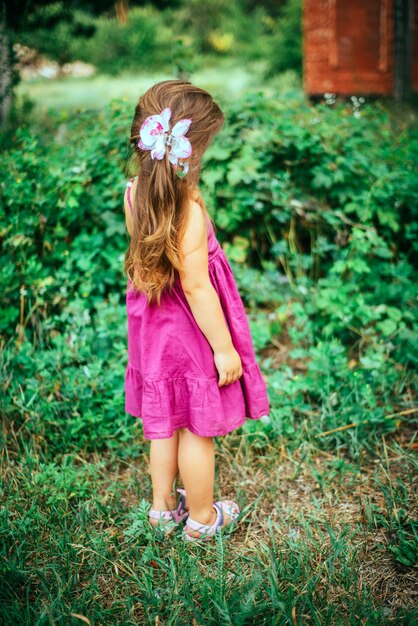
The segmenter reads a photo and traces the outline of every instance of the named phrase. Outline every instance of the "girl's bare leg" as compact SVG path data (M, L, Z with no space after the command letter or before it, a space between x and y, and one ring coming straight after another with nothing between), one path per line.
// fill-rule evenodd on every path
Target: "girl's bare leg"
M187 429L188 428L179 429L178 462L180 472L186 491L190 518L202 524L212 525L216 520L217 514L213 506L215 466L214 441L212 437L205 437L196 435ZM198 538L201 533L190 529L186 532ZM231 517L225 514L225 525L231 521Z
M151 440L150 451L150 466L153 494L152 508L158 510L171 510L176 508L179 499L173 493L173 487L178 471L178 451L179 431L175 431L171 438ZM149 520L155 525L158 520Z

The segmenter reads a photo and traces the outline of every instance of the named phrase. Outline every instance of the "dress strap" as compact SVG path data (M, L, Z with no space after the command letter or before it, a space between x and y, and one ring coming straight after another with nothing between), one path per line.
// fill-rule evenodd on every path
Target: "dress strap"
M130 191L133 184L134 179L130 179L127 183L127 199L128 205L130 209L131 213L133 213L133 209L131 199Z

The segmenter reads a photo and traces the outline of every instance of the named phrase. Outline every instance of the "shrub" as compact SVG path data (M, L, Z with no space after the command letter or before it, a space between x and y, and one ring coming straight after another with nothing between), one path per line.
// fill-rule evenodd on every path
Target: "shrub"
M100 17L96 20L96 31L93 37L86 42L80 42L76 52L79 58L96 66L101 73L116 74L126 70L134 70L140 68L146 70L162 69L167 66L167 61L170 57L173 36L170 28L164 23L164 15L151 6L130 9L127 24L121 23L114 18Z
M270 78L276 74L289 70L294 70L298 75L302 75L302 0L286 0L282 7L279 15L276 19L276 25L274 35L271 37L269 53L267 56L268 62L268 67L266 73L266 78Z
M16 38L20 43L35 49L49 58L56 61L61 65L76 59L78 50L82 49L88 39L94 34L96 26L94 18L86 12L81 10L72 10L62 2L57 2L44 6L38 7L30 11L25 22L25 28Z

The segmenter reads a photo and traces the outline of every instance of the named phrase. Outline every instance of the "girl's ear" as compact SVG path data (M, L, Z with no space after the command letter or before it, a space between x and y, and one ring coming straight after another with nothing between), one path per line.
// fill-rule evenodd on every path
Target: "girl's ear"
M198 202L201 200L201 195L198 187L196 185L193 189L192 194L192 199Z

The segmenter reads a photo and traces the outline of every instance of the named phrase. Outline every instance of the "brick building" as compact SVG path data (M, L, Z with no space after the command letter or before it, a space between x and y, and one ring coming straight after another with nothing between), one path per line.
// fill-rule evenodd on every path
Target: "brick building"
M326 92L340 95L356 95L393 96L400 101L418 92L418 0L303 0L303 80L305 93L311 96L321 96Z

